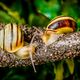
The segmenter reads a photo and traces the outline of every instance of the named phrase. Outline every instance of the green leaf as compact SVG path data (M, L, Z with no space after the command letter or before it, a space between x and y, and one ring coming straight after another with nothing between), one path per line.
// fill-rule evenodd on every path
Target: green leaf
M48 0L50 1L44 0L35 0L35 4L38 12L46 16L50 19L51 19L58 15L60 10L60 6L59 2L61 1L57 0Z
M6 12L0 10L0 22L9 23L10 22L14 22L14 19L12 18L10 18L12 17L7 14L6 13Z
M0 16L1 14L0 19L0 21L3 22L12 22L21 23L19 24L25 23L25 20L24 19L20 17L19 12L15 11L13 11L4 4L0 2L0 6L2 7L4 11L1 10ZM3 14L2 15L2 13L3 13Z
M56 65L54 67L55 79L56 80L63 80L64 75L63 74L64 70L63 65L63 61L60 62Z
M73 74L74 70L74 60L72 59L66 59L66 61L70 74Z
M30 14L28 21L29 19L29 25L32 26L42 27L46 27L49 21L49 20L46 16L39 14L40 15L36 15L32 13L33 14Z

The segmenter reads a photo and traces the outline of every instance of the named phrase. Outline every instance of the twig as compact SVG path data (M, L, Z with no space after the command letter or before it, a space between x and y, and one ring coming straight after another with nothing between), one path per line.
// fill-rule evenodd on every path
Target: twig
M45 45L40 37L41 36L36 35L38 36L35 36L33 43L36 43L37 45L35 54L33 56L34 64L37 65L43 64L49 61L53 62L68 58L73 58L79 55L80 53L80 32L74 32L76 33L71 33L61 36L59 36L59 39L55 42L52 44L48 46L47 45L47 49L45 53ZM19 59L14 55L16 54L9 53L5 51L4 52L1 48L0 50L0 67L11 67L22 66L26 66L31 65L31 61L29 56L29 58L24 60L20 59Z

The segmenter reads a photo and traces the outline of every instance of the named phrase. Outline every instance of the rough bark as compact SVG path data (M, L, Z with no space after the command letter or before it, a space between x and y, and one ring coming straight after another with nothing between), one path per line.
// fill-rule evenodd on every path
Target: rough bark
M33 43L37 43L39 45L36 47L36 51L34 55L33 56L34 64L37 65L43 64L50 61L51 62L53 62L61 60L68 58L73 58L77 56L79 56L80 52L80 32L74 32L76 33L71 33L64 35L60 36L57 41L56 41L52 44L46 47L45 46L40 37L41 36L35 36ZM16 57L13 53L9 53L5 51L4 52L1 48L0 50L0 67L11 67L22 66L26 66L31 65L31 61L29 56L29 58L23 60Z

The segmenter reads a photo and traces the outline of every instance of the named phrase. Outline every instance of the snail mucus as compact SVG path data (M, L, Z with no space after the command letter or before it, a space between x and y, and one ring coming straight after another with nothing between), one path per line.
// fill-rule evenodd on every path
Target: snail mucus
M0 48L1 48L6 51L10 53L14 53L18 58L23 59L29 58L29 55L32 63L32 67L33 66L35 73L36 71L33 61L32 56L35 52L35 50L36 44L30 43L30 45L26 44L25 45L24 39L23 32L20 27L20 26L14 23L13 24L11 23L7 24L0 30Z

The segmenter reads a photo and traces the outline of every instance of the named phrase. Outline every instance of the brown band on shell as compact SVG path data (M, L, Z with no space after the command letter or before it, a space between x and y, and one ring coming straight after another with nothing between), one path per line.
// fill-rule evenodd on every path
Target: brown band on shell
M16 37L17 35L16 45L17 47L18 43L18 24L16 27L17 31L16 35L17 33Z
M21 29L21 42L20 40L21 44L23 40L23 33Z
M11 22L11 38L10 49L12 50L13 38L13 24Z
M5 27L3 30L3 36L4 34L3 39L3 51L5 48Z
M76 29L76 22L72 21L74 20L67 19L65 20L60 20L56 22L52 22L52 24L51 24L46 28L54 30L58 28L66 27L70 27L73 28L74 32Z

